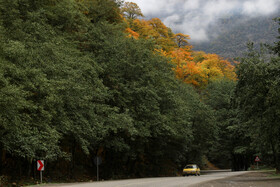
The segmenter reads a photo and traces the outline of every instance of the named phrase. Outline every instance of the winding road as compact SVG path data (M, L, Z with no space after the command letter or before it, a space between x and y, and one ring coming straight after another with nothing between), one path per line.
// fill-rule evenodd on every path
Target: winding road
M55 187L53 186L62 187L186 187L209 181L230 177L238 175L242 175L248 172L243 171L241 172L235 172L226 171L222 172L215 172L205 173L200 176L178 177L167 177L151 178L135 179L119 180L109 181L105 181L86 183L80 183L64 184L60 184L42 185L45 187Z

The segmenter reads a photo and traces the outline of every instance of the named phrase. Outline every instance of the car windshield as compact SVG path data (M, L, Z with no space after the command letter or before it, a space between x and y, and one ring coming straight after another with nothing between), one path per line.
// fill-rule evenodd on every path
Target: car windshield
M184 168L188 169L191 168L196 168L196 166L194 165L188 165Z

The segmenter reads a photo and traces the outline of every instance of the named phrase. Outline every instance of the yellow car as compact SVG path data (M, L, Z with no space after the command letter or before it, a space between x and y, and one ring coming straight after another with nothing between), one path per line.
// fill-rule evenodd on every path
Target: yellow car
M193 175L200 176L200 168L195 164L188 164L188 166L187 164L183 170L183 176Z

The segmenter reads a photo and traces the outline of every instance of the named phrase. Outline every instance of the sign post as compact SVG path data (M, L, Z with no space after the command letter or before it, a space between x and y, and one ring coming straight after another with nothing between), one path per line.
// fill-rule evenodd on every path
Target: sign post
M42 171L44 171L44 160L37 160L37 170L40 171L40 180L42 185L42 180L43 176L42 175Z
M256 155L255 162L257 162L257 170L258 168L258 162L260 162L261 161L259 157L257 156Z
M102 161L101 157L97 156L94 158L94 162L97 167L97 181L99 181L99 166L102 162Z

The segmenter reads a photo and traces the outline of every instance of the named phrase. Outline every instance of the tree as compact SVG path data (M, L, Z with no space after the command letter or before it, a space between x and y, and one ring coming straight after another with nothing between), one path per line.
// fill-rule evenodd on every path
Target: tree
M233 134L230 129L231 125L232 116L234 112L231 106L231 100L232 100L236 83L235 81L224 78L225 79L219 79L208 84L205 89L202 93L204 102L213 109L215 119L215 123L217 127L217 133L215 139L215 141L211 147L208 151L206 155L210 162L215 164L218 168L230 168L234 164L232 155L234 155L234 147L235 143Z
M234 66L230 64L230 62L226 60L222 59L222 58L215 54L206 54L203 52L194 52L191 50L191 46L187 46L180 48L176 48L169 53L172 58L172 62L176 65L175 71L178 78L189 84L193 85L197 88L202 89L206 88L207 85L213 81L226 78L224 79L234 80L236 79L236 75L234 71Z
M189 45L189 42L186 40L191 38L189 37L191 36L180 33L177 33L176 35L175 33L174 39L175 37L175 42L176 42L179 48L184 47L184 46Z
M80 9L87 17L87 18L91 20L92 23L107 21L110 23L119 23L123 21L121 14L120 8L121 4L120 2L113 0L78 0L81 6L80 5L79 9L76 9L76 11Z
M81 149L84 154L88 154L93 142L97 141L97 130L103 121L97 119L102 115L98 112L106 110L106 105L103 101L107 91L98 76L101 68L93 61L89 55L80 51L77 39L89 22L79 10L75 1L61 1L50 4L39 1L23 1L20 7L16 2L8 3L2 0L0 6L1 14L1 31L5 38L0 37L1 81L3 86L0 91L1 97L1 108L6 110L1 110L0 150L2 155L7 155L17 162L19 173L27 172L30 177L33 159L45 159L47 163L52 163L62 158L67 159L71 158L71 166L74 162L76 150ZM5 166L6 170L1 172L8 172L10 166ZM7 9L12 9L8 14L6 14Z
M279 144L280 146L279 137L279 117L278 112L279 102L279 86L280 82L279 75L280 64L279 57L272 57L269 61L262 56L262 52L257 52L253 50L252 44L249 48L249 54L243 59L238 67L237 75L239 80L235 92L235 98L236 106L239 112L237 116L239 120L239 128L246 129L246 134L251 140L256 152L260 152L267 157L272 157L274 165L279 172ZM268 155L270 151L273 155Z
M280 41L279 41L275 42L273 47L271 48L273 52L279 56L280 56ZM275 21L277 21L280 26L280 17L276 18ZM280 29L278 29L278 33L280 34ZM280 36L278 36L277 39L279 40L280 38Z
M101 64L104 70L102 74L103 82L109 89L109 97L107 101L109 105L118 109L118 114L123 116L122 121L115 120L106 122L106 127L110 130L100 143L104 149L104 154L103 156L106 161L106 167L110 168L109 176L118 173L127 175L132 173L136 176L143 176L144 174L152 176L176 170L185 160L180 148L185 149L187 148L192 139L186 139L186 134L191 136L190 119L190 106L187 92L195 93L191 88L176 79L172 70L173 65L169 63L167 58L158 55L154 53L155 47L151 41L137 40L123 37L123 34L112 29L110 25L104 25L100 28L92 28L89 40L94 41L105 38L105 42L100 45L95 42L92 43L90 50L95 51L95 58L99 64ZM173 154L178 155L174 164L173 162ZM167 166L158 170L158 165L163 165Z
M197 77L201 76L200 75L200 71L197 66L195 62L191 61L193 60L190 50L189 50L185 48L178 48L171 52L172 62L177 66L174 68L177 78L182 80L186 83L191 84L195 86L199 86L199 83Z
M141 11L141 10L137 4L132 2L125 2L123 6L121 8L121 12L125 18L126 17L128 19L135 19L139 17L144 17L144 16Z
M140 35L136 32L135 33L132 29L128 28L124 31L129 34L128 37L135 37L133 38L138 39Z
M195 56L196 60L200 59L203 61L198 62L197 65L200 69L201 71L201 75L200 73L201 78L200 87L205 88L205 86L209 84L211 82L220 79L227 78L225 79L235 80L236 75L234 71L234 66L228 61L223 59L217 55L215 54L204 54L203 57L204 58L196 57Z

